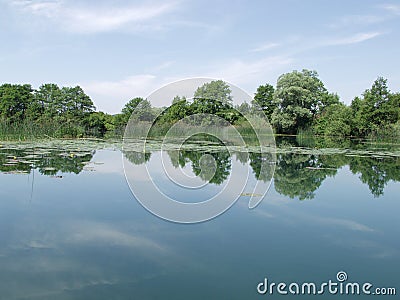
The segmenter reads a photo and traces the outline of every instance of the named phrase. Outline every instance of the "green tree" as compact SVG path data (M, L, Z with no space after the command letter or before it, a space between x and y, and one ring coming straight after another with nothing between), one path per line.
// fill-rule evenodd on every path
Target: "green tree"
M84 93L83 89L79 86L74 87L63 87L61 90L62 115L66 117L68 121L72 119L79 122L83 120L90 115L90 113L94 112L95 108L93 103L89 96Z
M88 124L87 124L90 135L101 137L105 135L107 131L108 132L111 132L115 130L114 120L112 116L103 112L92 112L89 116L88 120Z
M224 104L232 106L232 101L231 90L228 84L221 80L212 81L201 86L195 91L194 98L200 102L205 104L205 105L209 104L213 107L215 100Z
M271 117L273 112L276 107L276 104L274 100L274 94L275 90L273 86L269 84L264 84L266 85L261 85L258 87L253 100L252 101L252 106L257 110L262 110L265 114L267 116L268 120L271 120Z
M190 106L188 102L185 97L183 97L176 96L173 100L171 105L167 108L164 111L162 116L161 117L161 122L164 123L174 123L184 118L189 115L190 115Z
M324 109L324 111L319 115L318 115L314 121L313 128L314 133L318 135L337 136L348 136L351 134L352 120L352 112L351 108L342 103L330 105Z
M38 90L35 93L36 101L40 104L43 109L43 114L42 118L47 119L51 119L56 117L60 115L63 111L62 107L62 102L61 91L58 85L52 83L48 83L40 86Z
M362 112L366 110L366 108L365 103L363 99L359 97L355 97L352 102L350 106L352 110L352 119L353 121L352 134L356 136L362 136L366 134L369 130L369 125L370 125L368 121L365 117Z
M137 106L138 106L140 102L144 101L144 99L140 97L135 97L126 103L122 110L122 114L126 117L126 121L128 121L132 114L135 110Z
M25 114L28 108L33 101L33 90L30 84L25 84L21 85L17 84L4 84L0 86L0 120L4 122L14 123L15 122L22 122L25 118Z
M233 107L232 101L231 90L228 84L221 80L212 81L203 85L196 90L194 96L194 100L190 107L191 110L194 114L199 113L210 114L218 116L222 118L231 123L233 123L238 119L240 115Z
M236 104L235 109L238 111L242 114L245 115L250 113L252 108L251 107L248 102L244 102L239 105L237 105Z
M364 136L392 126L398 122L400 113L400 108L399 97L395 94L391 93L387 85L387 80L379 76L374 82L370 90L368 89L363 93L362 98L356 97L352 102L351 106L353 114L354 123L353 124L353 133L357 135Z
M274 97L277 106L272 115L272 123L278 132L289 133L296 133L298 129L309 127L312 123L313 119L321 110L324 106L326 101L329 99L327 95L329 95L321 80L319 79L316 71L303 70L302 72L295 71L281 75L278 79Z
M119 118L119 122L124 126L126 125L131 117L135 118L141 121L149 121L153 119L152 108L150 102L146 99L144 99L140 97L136 97L136 98L131 99L124 107Z
M25 114L25 120L29 122L34 122L41 123L37 121L42 117L44 110L44 109L40 102L37 101L36 97L32 97L32 98L26 109Z
M89 96L85 94L82 88L78 86L74 87L62 87L60 91L60 95L55 99L56 113L54 120L60 124L60 125L56 132L56 136L69 137L79 137L84 135L88 129L89 125L89 120L90 114L94 112L95 108L93 103Z

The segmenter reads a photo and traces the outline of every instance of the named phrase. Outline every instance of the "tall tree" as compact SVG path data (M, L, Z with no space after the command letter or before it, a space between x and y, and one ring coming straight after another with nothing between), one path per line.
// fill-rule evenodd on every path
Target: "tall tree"
M0 86L0 118L1 120L13 123L14 122L18 122L24 120L26 111L33 100L33 90L30 84L25 84L21 85L17 84L4 84Z
M150 102L146 99L140 97L136 97L132 99L127 103L126 103L121 112L121 114L117 115L116 120L117 126L122 127L126 125L131 117L133 117L141 121L148 121L152 120L153 116L152 109Z
M212 81L201 86L196 90L194 96L194 100L191 105L190 108L193 113L202 113L215 115L220 117L231 123L235 122L239 117L239 113L233 109L233 102L230 88L228 84L221 80Z
M316 114L319 113L324 106L324 101L326 100L328 93L321 80L319 79L316 71L302 70L302 72L295 71L281 75L278 79L276 90L274 94L274 99L277 106L272 115L272 123L278 132L291 133L295 133L300 128L305 128L311 125L313 119Z
M162 122L173 123L178 121L184 118L189 115L190 115L190 109L189 104L186 98L184 97L175 96L172 102L171 106L168 107L164 112L162 118Z
M269 84L264 84L266 85L261 85L258 87L253 100L252 99L252 104L254 108L258 110L262 110L268 118L270 120L273 112L276 106L275 102L274 101L274 94L275 90L273 86Z
M216 100L223 103L230 105L232 105L232 101L231 90L228 84L221 80L215 80L217 81L212 81L208 83L206 83L201 86L195 91L194 98L197 99L202 100L200 99L207 100Z
M232 100L231 91L229 87L225 82L221 80L212 81L201 86L196 90L194 96L194 100L192 104L192 107L195 113L206 113L215 114L220 111L228 108L232 107Z
M61 91L58 85L52 83L48 83L40 86L38 90L35 93L36 101L40 103L40 104L43 109L44 117L49 119L53 118L62 113L63 109L62 108L62 102Z
M64 87L61 89L63 109L63 113L77 120L81 120L88 116L92 112L95 110L94 104L93 103L89 96L85 94L83 90L79 85L75 87Z
M400 109L399 97L389 91L387 84L387 80L379 76L373 83L371 88L364 91L362 98L356 97L352 102L351 106L353 113L354 122L353 133L359 135L366 135L394 125L395 123L399 121Z

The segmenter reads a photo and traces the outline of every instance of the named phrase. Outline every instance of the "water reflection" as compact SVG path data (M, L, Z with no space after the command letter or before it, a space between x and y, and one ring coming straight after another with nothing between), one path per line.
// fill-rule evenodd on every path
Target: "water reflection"
M123 151L124 155L129 161L135 165L140 165L145 163L149 161L151 156L151 153L147 152L131 151Z
M383 195L385 187L389 181L400 181L400 158L392 159L373 158L367 157L351 157L348 163L353 174L360 174L359 179L365 184L367 184L372 194L376 197Z
M147 213L133 197L124 180L120 151L96 151L102 145L59 147L0 145L1 172L11 175L1 175L0 204L0 223L2 230L0 235L1 293L4 299L99 299L130 298L151 299L174 295L174 299L256 299L255 286L265 275L277 280L298 281L304 279L317 282L334 275L341 269L347 271L352 281L371 281L378 286L397 286L400 245L395 236L399 236L398 215L398 186L388 181L399 181L399 154L397 150L375 149L370 145L360 144L344 149L310 148L287 139L285 144L278 144L274 186L268 200L251 212L247 209L248 198L242 198L222 217L201 224L186 226L164 221ZM211 185L217 190L230 180L229 173L250 171L249 181L267 181L273 173L259 166L270 159L258 153L216 151L185 149L180 151L168 149L165 153L166 163L173 169L183 168L199 181L216 180ZM160 150L153 146L148 153L128 152L123 153L133 164L152 167L161 159ZM35 193L32 201L25 201L27 189L23 188L31 177L13 175L15 171L30 172L45 174L35 178ZM188 193L176 194L176 189L169 191L166 186L162 186L166 192L186 201ZM54 172L75 174L59 180L49 179ZM208 166L214 171L215 179L209 177L211 173L195 173L199 168L203 170ZM314 197L320 201L298 202L287 198L308 199ZM381 197L378 201L369 201L367 186L373 195ZM165 179L165 174L154 169L159 181ZM88 166L93 166L93 172L88 172ZM212 192L203 196L208 199Z
M380 157L345 154L306 154L286 152L277 154L275 172L273 176L275 188L277 192L290 198L311 199L315 197L315 193L327 177L334 177L342 167L348 166L352 173L360 178L361 182L367 185L371 193L376 197L383 195L385 187L389 181L400 181L400 159L396 157ZM251 169L255 179L266 182L272 177L273 165L263 164L271 168L261 168L263 162L272 160L267 154L236 152L231 156L228 151L212 152L189 150L176 150L168 152L171 163L177 169L189 166L194 174L204 181L217 185L223 184L231 174L232 158L244 165L248 165ZM139 162L138 157L141 157L142 164L150 160L151 153L130 152L125 154L128 160L135 164ZM216 162L215 168L200 159L206 155L211 155Z
M283 195L289 196L291 198L297 197L301 200L314 198L315 192L320 186L325 179L329 176L334 176L337 172L337 168L332 166L329 161L329 158L315 155L305 155L289 153L285 154L281 154L277 156L277 167L274 176L275 190Z
M222 184L228 177L230 173L232 165L231 164L231 157L229 152L225 150L219 152L201 151L181 150L183 151L175 150L167 151L172 164L176 168L180 167L183 168L188 164L190 164L193 173L204 181L210 182L210 183L218 185Z
M83 150L77 149L71 150L46 148L24 147L7 147L5 148L0 148L0 172L10 174L29 174L32 170L36 169L40 174L44 175L55 176L58 172L67 173L71 173L78 174L83 171L85 166L93 157L95 150Z
M275 173L272 164L267 163L272 161L272 154L240 151L229 151L223 147L219 150L193 149L186 149L180 150L174 149L165 151L173 168L177 169L188 168L200 180L216 185L222 185L227 181L232 171L232 162L234 161L249 168L255 180L266 182L270 180L273 173L275 190L282 195L302 200L314 198L317 191L326 178L336 176L339 169L347 166L351 172L359 178L362 183L367 185L374 198L382 196L389 181L400 182L400 157L397 145L376 145L362 141L355 141L345 140L341 142L324 139L322 141L297 138L282 137L277 139L277 147ZM96 145L86 148L82 146L66 147L4 146L0 148L0 172L8 174L28 174L36 169L41 175L54 176L60 173L70 173L77 174L90 169L88 165L96 151ZM123 151L125 157L134 165L148 164L156 152L161 150L152 148L146 153L134 151Z

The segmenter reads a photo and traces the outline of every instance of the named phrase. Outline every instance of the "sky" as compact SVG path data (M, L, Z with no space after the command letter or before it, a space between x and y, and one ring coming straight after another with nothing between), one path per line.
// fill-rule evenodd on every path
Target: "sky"
M322 0L242 1L193 1L187 0L155 1L61 1L0 0L0 83L30 83L34 89L45 83L55 83L62 87L80 85L93 101L97 109L113 114L119 112L126 102L135 97L146 97L159 88L171 82L192 77L206 77L225 80L253 95L259 85L268 83L275 86L279 75L293 71L305 69L316 70L328 90L339 95L342 102L349 104L353 98L369 88L378 76L387 77L390 90L400 92L400 78L400 1L343 0L331 1ZM171 99L159 99L155 106L170 105Z

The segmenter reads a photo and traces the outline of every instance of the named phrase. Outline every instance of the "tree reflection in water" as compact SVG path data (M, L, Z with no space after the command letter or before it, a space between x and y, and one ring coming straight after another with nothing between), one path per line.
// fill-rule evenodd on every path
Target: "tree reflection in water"
M353 174L358 174L362 183L367 184L372 194L376 197L383 195L385 187L389 181L400 181L400 159L393 157L382 158L354 156L343 154L332 154L326 155L290 153L278 153L276 159L276 167L273 173L273 164L267 163L272 161L271 154L237 152L233 153L237 161L244 165L249 164L256 179L267 183L273 175L275 188L277 192L290 198L311 199L315 197L315 193L326 178L335 176L339 169L347 165ZM189 163L194 174L204 180L214 184L220 185L227 179L231 171L231 157L228 151L213 152L190 150L170 150L168 154L172 164L175 168L184 167ZM151 156L147 153L144 159L143 154L126 157L134 164L147 162ZM215 165L211 164L207 165L207 161L201 160L205 155L214 159Z
M190 163L192 170L195 175L199 177L203 180L218 185L222 184L226 180L230 174L231 168L231 158L230 154L228 150L217 152L204 151L186 150L174 150L172 151L168 151L172 165L176 168L181 167L185 167L189 163Z
M384 194L384 190L389 181L400 182L400 158L395 155L380 156L372 153L368 155L350 155L345 153L313 154L311 150L304 153L297 151L302 145L297 140L284 139L279 145L274 175L274 185L277 192L290 198L309 199L315 198L315 193L326 178L335 176L340 168L348 166L352 173L359 176L362 183L366 184L374 197L378 197ZM83 150L49 149L29 147L21 148L4 148L0 149L0 173L29 173L35 168L40 174L53 176L60 172L78 174L83 171L86 164L92 160L95 150ZM218 185L227 180L232 170L232 157L228 150L217 151L171 150L168 153L173 167L177 168L189 165L193 173L203 180ZM270 180L273 173L273 165L267 162L273 161L270 154L239 152L234 152L235 159L243 165L249 164L256 179L266 182ZM151 158L151 152L124 151L125 157L136 166L149 162ZM351 146L358 149L362 147L368 149L368 145L361 144ZM290 149L283 152L282 149Z
M22 149L4 148L0 150L0 172L5 173L26 173L28 174L34 169L38 170L39 174L52 176L58 173L58 172L79 174L83 170L85 166L93 157L95 150L86 151L82 151L78 149L73 150L57 149L46 149L24 148Z

